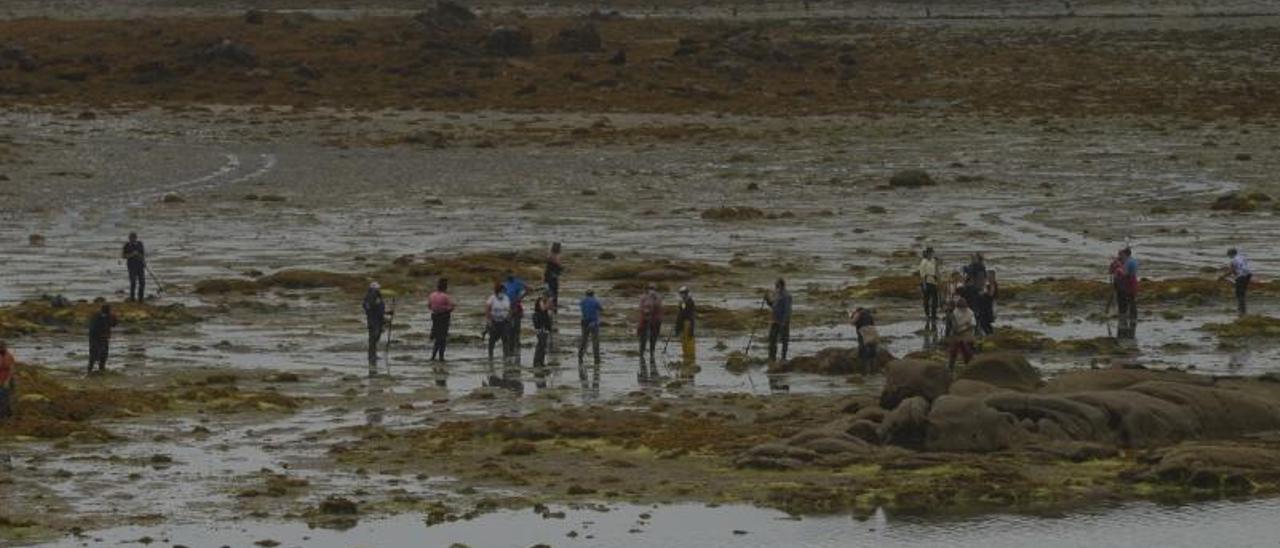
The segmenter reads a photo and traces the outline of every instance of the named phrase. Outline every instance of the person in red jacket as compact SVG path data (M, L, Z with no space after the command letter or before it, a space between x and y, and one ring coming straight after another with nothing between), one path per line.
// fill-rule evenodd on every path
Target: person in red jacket
M16 362L15 358L8 350L7 345L4 341L0 341L0 420L12 416L11 402L15 388Z

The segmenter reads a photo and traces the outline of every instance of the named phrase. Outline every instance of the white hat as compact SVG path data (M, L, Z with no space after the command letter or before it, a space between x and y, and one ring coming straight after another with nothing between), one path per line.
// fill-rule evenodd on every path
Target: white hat
M370 284L369 288L373 290L380 290L381 288L380 284L379 283L375 281Z
M678 291L680 293L688 293L690 289L686 286L681 286Z

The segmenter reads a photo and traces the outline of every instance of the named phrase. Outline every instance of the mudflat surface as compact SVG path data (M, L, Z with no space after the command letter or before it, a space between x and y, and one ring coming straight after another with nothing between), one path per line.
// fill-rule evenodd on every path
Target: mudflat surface
M925 328L909 277L923 247L937 248L947 271L982 250L1006 289L990 348L1023 351L1046 376L1092 367L1174 368L1219 376L1269 374L1280 351L1270 324L1237 324L1229 287L1212 281L1230 245L1246 251L1259 275L1250 311L1266 320L1275 310L1277 148L1274 55L1277 20L1258 4L1222 4L1223 16L1158 2L1141 17L1117 16L1120 3L1077 3L1078 18L1026 17L984 4L956 3L890 21L743 7L738 20L700 10L596 21L605 42L599 53L555 55L543 46L559 29L578 23L570 6L522 21L495 8L475 26L442 34L408 18L420 7L386 2L362 12L269 13L261 26L245 23L241 10L196 3L10 4L0 34L34 60L35 68L0 63L0 233L8 259L0 277L1 325L21 362L42 366L33 390L49 379L76 391L137 390L136 398L107 402L92 416L59 417L58 429L0 430L3 484L0 538L31 542L120 526L109 538L139 537L215 519L253 519L264 535L283 524L334 523L320 505L330 495L356 500L363 520L403 516L472 517L544 503L746 502L811 515L822 503L750 488L815 478L826 471L730 474L715 493L677 469L727 465L756 438L737 438L714 454L679 437L636 448L613 431L572 442L542 441L521 465L523 446L459 437L443 450L436 428L475 428L551 410L648 410L660 431L693 414L788 414L771 434L780 438L822 421L841 398L879 395L881 375L801 373L776 367L725 368L735 350L763 355L759 294L782 275L797 298L791 357L855 344L844 314L854 305L874 307L889 352L939 358L938 335ZM509 265L534 282L552 241L565 242L566 277L551 367L533 371L530 332L517 361L487 360L478 338L487 285ZM128 288L118 249L130 230L140 231L163 292L116 333L111 374L84 379L84 326L46 309L42 296L118 302ZM671 304L678 285L689 285L710 317L700 332L698 368L681 367L675 343L651 369L638 366L634 330L638 286L657 281ZM840 472L860 488L890 491L984 484L1026 464L966 454L951 468L929 465L902 475L857 466ZM1128 241L1149 279L1135 338L1117 340L1102 285L1109 256ZM375 278L396 286L398 310L389 364L367 379L359 287ZM1130 452L1084 464L1051 461L1044 477L1079 475L1116 498L1145 498L1175 490L1117 481L1119 472L1147 466ZM448 364L427 363L425 293L446 270L460 304ZM577 368L575 299L595 288L607 306L601 366ZM516 23L532 28L535 53L503 58L477 45L494 25ZM633 472L594 470L580 487L551 471L612 458L665 477L661 487L642 486ZM271 275L293 268L345 276L310 288L271 282ZM996 491L994 500L947 502L960 513L1027 509ZM925 169L935 186L892 188L889 178L903 169ZM1082 486L1054 487L1072 495L1034 502L1038 511L1090 501ZM205 55L223 37L252 50L253 61ZM868 510L842 492L826 511ZM46 388L54 404L28 399L29 409L60 410L59 389ZM437 467L406 456L427 447L439 453ZM241 282L236 291L197 291L214 280ZM191 316L141 317L172 304ZM1270 476L1256 479L1256 495L1273 493ZM919 500L889 498L891 514ZM1036 484L1019 476L1010 492Z

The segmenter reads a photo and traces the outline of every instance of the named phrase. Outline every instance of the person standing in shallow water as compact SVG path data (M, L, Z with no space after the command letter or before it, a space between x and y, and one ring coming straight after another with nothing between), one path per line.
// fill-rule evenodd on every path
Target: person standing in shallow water
M497 282L494 286L494 293L486 300L485 313L487 323L488 343L488 356L491 361L494 356L494 349L497 342L502 341L502 350L504 359L509 357L511 347L509 338L511 332L510 325L512 309L511 302L507 295L503 284Z
M377 347L383 333L386 320L389 316L386 309L386 305L380 289L380 284L372 281L361 304L366 317L368 337L368 365L371 370L376 369L378 358Z
M118 323L117 319L109 305L103 305L98 313L91 319L89 327L89 357L88 372L92 374L96 363L98 372L103 372L108 358L111 331Z
M681 342L683 365L687 367L696 364L696 340L695 335L696 313L696 306L687 286L682 286L679 290L680 299L674 334Z
M507 337L508 353L513 355L520 349L521 325L524 311L523 300L528 293L526 283L511 271L506 271L506 280L503 286L510 305L510 318L508 322L509 331Z
M639 304L639 313L638 332L640 348L640 362L643 367L646 345L648 346L651 366L656 365L656 344L660 335L663 307L662 301L655 284L650 283Z
M1230 248L1226 254L1230 259L1227 270L1221 278L1233 282L1235 296L1237 301L1238 315L1243 316L1247 314L1247 291L1252 278L1251 266L1245 255L1234 248Z
M603 306L595 296L595 291L588 289L584 298L580 301L581 321L581 336L578 353L578 365L582 367L585 353L589 338L593 349L594 361L595 366L600 365L600 352L599 339L601 320L601 315L603 311Z
M917 269L917 274L920 280L924 311L927 325L936 325L938 317L939 299L939 273L937 260L932 247L927 247L923 253L921 261Z
M1108 270L1110 277L1118 314L1123 317L1128 313L1127 304L1127 300L1125 296L1125 262L1124 249L1120 249L1110 263Z
M438 281L436 290L429 295L428 302L432 323L430 337L433 343L430 361L444 361L451 320L451 315L456 306L455 302L448 292L448 279L442 278Z
M1124 300L1124 304L1121 309L1128 313L1121 313L1121 321L1135 321L1137 317L1136 301L1138 290L1138 262L1133 256L1131 248L1126 247L1120 252L1123 262L1121 272L1122 295Z
M778 346L781 345L781 360L786 361L788 352L790 324L792 313L792 296L786 289L785 280L780 278L776 282L773 294L765 297L766 304L771 307L771 322L769 336L769 362L776 362Z
M535 308L533 316L533 324L536 334L536 344L532 367L541 368L546 366L546 357L552 324L550 295L548 291L538 298L535 302Z
M131 232L128 237L128 241L124 244L121 256L126 262L129 277L130 291L129 300L133 302L141 302L145 300L146 272L146 257L145 248L135 232Z

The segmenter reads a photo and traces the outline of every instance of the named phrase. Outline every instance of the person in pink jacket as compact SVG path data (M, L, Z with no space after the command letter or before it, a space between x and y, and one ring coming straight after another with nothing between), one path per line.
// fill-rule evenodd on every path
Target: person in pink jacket
M448 280L442 277L437 284L437 289L429 295L428 302L432 323L430 339L434 342L430 361L444 361L452 313L456 306L454 299L447 293L448 287Z

